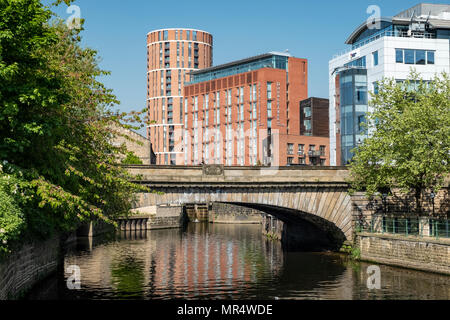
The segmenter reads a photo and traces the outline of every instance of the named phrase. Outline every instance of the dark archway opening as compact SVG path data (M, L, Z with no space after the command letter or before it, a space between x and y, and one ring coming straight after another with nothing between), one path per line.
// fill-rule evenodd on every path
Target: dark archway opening
M241 206L258 210L265 214L275 217L283 222L283 227L281 241L284 249L290 251L303 251L307 252L328 251L338 251L346 240L344 233L334 223L315 215L296 210L269 205L248 203L240 203L230 202L229 204Z

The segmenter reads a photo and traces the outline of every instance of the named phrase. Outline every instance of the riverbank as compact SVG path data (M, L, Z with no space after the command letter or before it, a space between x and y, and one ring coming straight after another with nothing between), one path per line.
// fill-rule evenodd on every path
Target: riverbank
M252 224L228 224L188 223L184 229L164 229L138 233L121 232L113 241L103 241L82 240L65 252L64 266L76 265L80 267L81 277L81 290L70 290L66 284L67 275L62 268L31 291L26 298L32 300L112 300L135 299L142 300L201 299L268 300L281 299L335 300L414 299L450 299L450 278L444 275L379 265L381 274L381 289L371 289L367 288L368 269L372 263L353 261L342 255L329 252L296 252L283 250L280 242L269 240L261 234L261 226Z
M450 275L450 239L446 238L438 239L430 237L422 237L385 234L363 233L356 234L356 246L360 251L360 260L367 261L430 272Z
M23 245L21 249L15 252L0 262L0 300L13 300L21 297L37 283L57 271L61 256L61 241L60 237L55 237L41 242L37 241Z

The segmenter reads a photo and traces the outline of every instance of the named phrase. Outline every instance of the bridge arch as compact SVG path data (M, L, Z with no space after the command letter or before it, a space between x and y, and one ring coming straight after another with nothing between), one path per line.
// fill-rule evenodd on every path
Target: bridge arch
M206 204L216 202L227 203L250 207L266 212L273 211L274 215L286 220L292 219L306 221L315 225L326 231L337 241L351 240L352 234L352 202L345 186L320 185L306 186L288 186L266 187L262 186L246 187L219 186L215 187L207 186L161 186L156 189L159 193L147 193L139 194L136 207L142 207L169 204L183 205L188 204Z

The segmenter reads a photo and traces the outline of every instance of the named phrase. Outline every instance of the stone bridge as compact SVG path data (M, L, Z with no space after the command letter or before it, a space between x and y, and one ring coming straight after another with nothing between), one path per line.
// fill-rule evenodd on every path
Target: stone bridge
M217 165L211 165L194 167L190 166L157 166L131 165L126 167L130 173L141 176L140 182L145 184L158 193L151 193L139 194L136 208L166 204L206 204L215 202L232 204L249 207L267 212L285 222L294 221L307 221L318 227L332 237L336 241L341 242L352 239L353 227L353 215L356 211L357 206L353 206L351 196L347 194L348 188L346 181L348 173L345 167L280 167L276 168L264 167L225 167Z

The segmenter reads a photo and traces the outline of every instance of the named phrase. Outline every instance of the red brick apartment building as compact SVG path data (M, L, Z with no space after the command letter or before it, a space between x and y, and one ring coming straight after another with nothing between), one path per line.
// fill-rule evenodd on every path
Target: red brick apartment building
M147 136L151 142L153 150L156 155L156 164L183 164L182 150L176 150L178 146L182 144L184 126L183 121L183 95L184 83L190 80L189 73L197 69L211 67L213 59L213 39L212 35L204 31L192 29L174 28L151 31L147 36L147 95L148 119L151 123L147 130Z
M300 123L300 101L306 100L308 92L308 60L292 57L288 54L273 52L217 66L191 72L191 82L184 85L184 125L185 125L183 154L184 158L176 164L196 165L201 163L246 166L261 164L265 165L280 166L300 164L329 165L329 141L328 134L322 136L302 135ZM329 124L326 118L324 124Z

